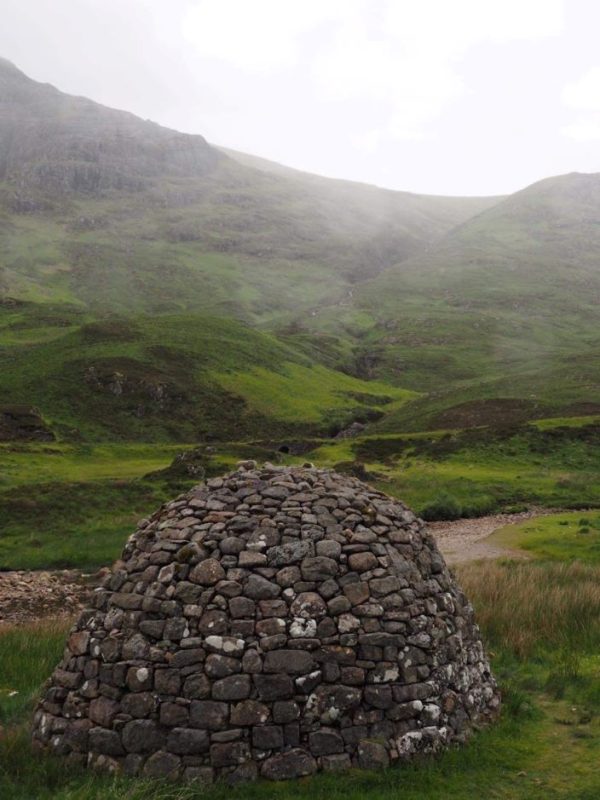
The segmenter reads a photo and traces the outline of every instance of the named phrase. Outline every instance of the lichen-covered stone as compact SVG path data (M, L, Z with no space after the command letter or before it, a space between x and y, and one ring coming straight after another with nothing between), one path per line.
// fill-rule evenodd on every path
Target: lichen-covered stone
M353 479L313 468L258 467L246 461L238 471L196 487L143 522L127 543L121 560L70 633L63 661L56 669L33 718L36 742L79 763L141 776L207 782L222 778L231 785L259 777L280 780L355 767L378 768L462 741L473 728L494 718L499 708L498 694L469 604L449 572L424 524L401 504Z

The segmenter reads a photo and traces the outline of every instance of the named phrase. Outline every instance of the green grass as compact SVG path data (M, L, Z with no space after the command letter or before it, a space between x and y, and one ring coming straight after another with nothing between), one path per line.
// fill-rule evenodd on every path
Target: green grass
M347 412L349 403L354 402L357 408L363 405L364 421L368 420L369 412L364 406L365 401L374 406L375 411L394 410L415 397L416 393L375 381L359 381L349 375L333 372L320 365L310 366L290 363L283 366L281 371L276 373L264 367L257 367L248 372L238 372L230 376L219 374L215 378L226 390L240 392L247 400L249 407L268 417L292 422L305 421L317 423L329 420L333 422L339 413Z
M0 727L16 721L31 713L41 685L50 674L60 659L63 651L66 636L70 623L63 621L46 621L36 624L31 624L0 629Z
M584 427L590 425L596 425L600 424L600 415L588 415L582 416L563 417L535 420L531 424L540 430L547 430L568 427Z
M157 482L127 481L98 481L85 483L59 483L31 484L3 492L0 497L3 525L0 537L0 569L32 569L77 567L83 570L93 570L103 565L112 563L119 555L129 534L134 530L137 520L151 512L174 493L174 487Z
M75 444L55 442L42 444L32 443L0 444L0 461L2 468L0 475L0 492L6 489L29 484L73 482L93 482L107 479L121 481L141 477L150 472L166 467L176 455L184 450L185 446L180 444L117 443Z
M314 361L315 349L296 346L292 337L276 337L234 321L211 317L181 315L93 320L68 307L54 307L46 311L37 306L0 307L0 391L5 403L38 407L48 426L63 440L191 441L239 439L283 435L313 435L337 430L356 419L367 421L396 410L416 394L384 383L367 382ZM15 330L23 340L15 344Z
M514 525L507 526L495 532L490 540L507 547L523 550L539 559L558 561L576 560L586 564L600 564L600 513L596 511L578 512L551 515L530 520Z
M460 516L474 516L533 505L555 508L586 507L600 504L600 428L596 425L551 427L539 430L534 425L501 430L482 429L414 435L372 435L350 440L325 442L310 455L313 460L328 466L361 464L379 488L398 497L423 514L434 504L445 497L452 498Z

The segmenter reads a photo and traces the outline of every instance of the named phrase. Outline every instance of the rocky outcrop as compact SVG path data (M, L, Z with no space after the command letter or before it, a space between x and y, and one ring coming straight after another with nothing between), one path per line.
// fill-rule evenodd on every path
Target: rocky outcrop
M11 441L40 441L47 442L54 441L55 437L53 433L46 425L38 410L29 406L15 405L0 406L0 442Z
M34 742L80 763L136 774L237 782L262 777L278 781L353 766L377 768L464 740L474 727L496 716L500 700L468 601L448 571L431 535L405 506L354 479L316 468L263 467L247 462L227 477L215 478L174 500L140 525L127 544L121 558L71 632L64 657L45 690L34 718Z

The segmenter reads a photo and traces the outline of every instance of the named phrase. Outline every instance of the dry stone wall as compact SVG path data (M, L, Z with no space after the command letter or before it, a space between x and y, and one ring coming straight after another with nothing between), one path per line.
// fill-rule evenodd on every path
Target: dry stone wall
M121 558L71 632L63 659L45 690L34 719L34 742L79 763L137 774L211 781L219 777L234 782L262 777L277 780L357 766L373 768L464 740L472 729L496 716L500 698L474 621L472 608L448 571L432 537L407 507L354 479L314 468L258 467L246 461L231 475L211 480L161 508L131 536Z

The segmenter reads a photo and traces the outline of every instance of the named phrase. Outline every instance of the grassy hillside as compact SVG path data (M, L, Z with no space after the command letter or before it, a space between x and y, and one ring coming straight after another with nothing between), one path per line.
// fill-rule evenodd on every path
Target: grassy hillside
M600 247L600 175L570 175L544 181L518 193L456 228L428 251L402 262L355 289L353 304L325 311L309 323L316 329L352 338L351 360L357 373L382 378L428 394L395 419L387 418L383 429L392 430L494 423L513 407L513 421L526 418L575 413L598 402L600 383L600 270L597 257Z
M254 330L235 321L197 315L171 315L90 321L84 313L65 307L40 307L30 304L0 305L0 396L5 406L34 406L48 425L61 438L179 441L220 440L284 434L333 434L354 420L375 419L412 398L415 393L380 383L366 382L315 363L299 349L271 335Z
M40 319L34 326L3 328L0 357L11 368L3 380L7 403L39 405L36 378L49 382L51 400L45 403L63 430L79 428L86 437L124 432L117 400L93 396L103 422L90 424L90 381L82 383L78 325L118 314L128 331L124 341L85 342L85 352L99 360L100 384L124 370L132 384L168 385L176 423L168 430L147 410L125 427L136 439L164 436L190 440L198 434L238 439L261 429L268 436L274 415L277 429L300 422L335 429L349 404L339 398L355 390L338 371L414 391L413 402L387 410L373 430L387 432L514 422L531 418L592 412L600 385L600 273L598 269L600 176L575 174L546 180L504 199L426 197L310 175L248 155L217 149L198 136L186 136L30 80L6 61L0 64L0 296L28 301ZM295 352L238 364L235 379L226 364L238 334L229 329L222 368L215 362L199 383L198 332L207 316L237 319L275 333ZM137 323L144 314L167 316L192 332L190 343L173 360L164 356L150 322ZM57 307L69 307L68 319L60 330L42 321ZM20 376L24 345L34 336L56 339L35 345ZM216 431L210 406L227 409ZM144 407L144 390L131 390L130 401ZM277 380L264 374L276 363ZM378 395L390 389L355 389ZM236 329L242 339L253 340L245 329ZM324 367L336 370L336 378L319 371Z
M326 179L309 179L288 169L285 175L243 164L206 143L202 137L181 134L81 98L68 96L48 85L33 82L11 64L0 60L0 294L29 300L81 304L98 312L124 313L194 311L239 317L255 322L282 321L347 297L353 284L422 249L457 224L496 201L492 199L433 198Z

